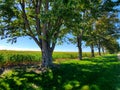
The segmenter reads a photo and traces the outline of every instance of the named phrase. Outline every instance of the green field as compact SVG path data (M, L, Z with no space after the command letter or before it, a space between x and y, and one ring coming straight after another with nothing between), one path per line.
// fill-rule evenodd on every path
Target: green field
M80 61L76 59L70 59L72 57L68 55L68 53L65 54L65 53L60 52L58 53L54 53L53 57L55 58L56 55L56 60L54 60L55 66L55 68L47 69L42 70L43 73L40 72L42 71L37 68L39 67L31 66L25 66L17 67L17 66L13 68L5 70L0 76L0 90L120 90L120 63L118 59L117 60L117 55L108 55L100 57L99 56L94 58L85 58L81 61ZM27 52L28 55L39 55L37 52L32 54L31 53L33 52ZM69 53L70 55L76 55L74 58L77 58L77 55L77 53ZM26 52L21 52L17 53L15 52L17 54L26 54ZM5 53L6 55L11 53ZM14 52L13 53L10 54L14 54ZM64 59L59 59L62 58Z
M0 53L0 63L1 61L0 66L3 65L13 64L24 63L30 63L37 62L41 62L41 52L37 51L15 51L1 50ZM54 52L53 55L53 61L57 60L57 59L61 60L66 59L78 59L78 53L76 52ZM90 52L83 52L83 57L85 58L86 57L90 57ZM96 56L99 54L95 53Z

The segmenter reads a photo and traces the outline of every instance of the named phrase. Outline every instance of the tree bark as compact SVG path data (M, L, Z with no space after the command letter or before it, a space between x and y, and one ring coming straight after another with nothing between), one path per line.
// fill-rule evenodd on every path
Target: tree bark
M43 35L42 36L42 48L41 46L42 54L42 67L50 67L52 64L52 51L54 50L51 50L50 46L49 42L50 44L48 37L47 32L48 34L47 26L46 22L43 26L42 31Z
M47 47L44 47L42 50L42 67L51 67L53 65L52 62L52 50L51 52L48 48L47 50Z
M81 36L80 34L77 38L77 40L78 52L79 56L79 60L82 60L82 33L81 31Z
M82 60L82 48L80 47L78 47L79 55L79 60Z
M92 43L91 45L91 57L95 57L94 52L94 47Z

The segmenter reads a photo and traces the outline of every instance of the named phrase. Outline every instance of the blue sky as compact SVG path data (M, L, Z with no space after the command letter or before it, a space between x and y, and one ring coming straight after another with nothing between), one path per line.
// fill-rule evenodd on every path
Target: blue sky
M13 44L9 43L8 44L6 39L2 40L0 40L0 50L25 50L36 51L40 51L40 49L35 42L31 39L28 38L30 37L23 37L25 38L21 37L23 38L18 38L17 42ZM77 46L70 43L69 44L66 42L65 42L61 45L56 45L55 50L56 51L72 52L77 52L78 50ZM83 46L83 52L90 52L90 48L85 46L84 44ZM120 39L118 41L120 44ZM94 50L97 51L97 49Z
M36 43L31 39L28 38L30 37L23 37L25 38L21 37L23 38L18 38L17 42L13 44L9 43L8 44L6 39L2 40L0 40L0 49L7 50L32 50L39 51L40 50ZM66 51L73 52L77 52L78 50L76 46L77 45L70 44L69 42L69 44L65 42L61 45L56 45L55 50L56 51ZM83 51L86 52L90 52L90 48L83 45Z

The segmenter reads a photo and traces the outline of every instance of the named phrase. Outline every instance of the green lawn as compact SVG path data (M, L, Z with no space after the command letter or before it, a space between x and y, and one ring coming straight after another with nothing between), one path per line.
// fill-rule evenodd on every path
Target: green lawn
M100 57L92 58L87 58L81 61L77 60L67 60L59 61L59 65L56 61L55 63L57 64L56 68L50 69L48 69L48 71L43 73L39 72L35 72L33 68L31 67L24 67L18 68L16 67L15 69L7 70L3 73L0 76L0 90L120 90L120 63L117 59L117 56L115 55L109 55Z

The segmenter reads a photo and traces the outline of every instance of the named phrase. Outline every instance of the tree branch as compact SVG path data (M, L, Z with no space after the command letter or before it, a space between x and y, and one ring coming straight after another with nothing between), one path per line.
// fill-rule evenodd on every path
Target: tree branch
M22 10L23 15L23 19L25 23L25 27L26 29L25 30L27 35L28 35L34 39L34 40L39 46L41 49L41 41L36 38L30 27L29 21L26 14L25 9L25 1L23 0L21 0L20 3ZM29 32L27 30L28 28Z
M21 7L22 9L23 17L24 23L25 21L26 29L28 29L32 35L33 33L31 30L28 19L27 20L27 16L25 10L25 4L24 0L21 1L23 2L20 2Z
M58 37L60 32L60 27L62 24L62 19L60 18L58 18L55 25L55 29L53 29L57 31L52 33L54 34L52 35L55 39L56 40L52 42L52 46L50 47L52 51L53 51L57 42Z
M39 42L41 40L40 35L41 37L41 31L40 22L40 18L39 20L38 16L40 13L40 9L42 1L43 0L38 0L40 1L36 0L35 10L36 16L35 14L36 24L36 31L38 34Z

